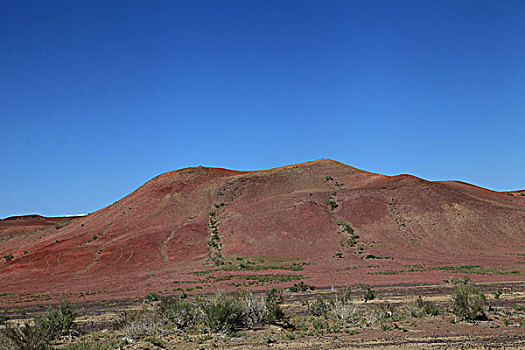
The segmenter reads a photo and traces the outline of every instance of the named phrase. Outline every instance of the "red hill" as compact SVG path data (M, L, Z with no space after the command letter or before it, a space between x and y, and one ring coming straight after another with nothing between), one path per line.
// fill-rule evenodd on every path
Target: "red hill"
M376 283L436 282L466 273L475 279L496 280L521 280L525 246L525 196L511 196L458 182L431 182L408 175L386 176L370 173L330 160L320 160L270 170L245 172L203 167L187 168L160 175L119 201L90 215L56 225L54 220L40 217L10 218L0 221L3 257L12 253L13 259L2 259L0 266L0 292L12 296L28 293L34 295L60 295L70 293L70 298L93 294L101 298L139 296L152 291L169 293L178 287L211 289L241 285L264 288L299 280L319 286L342 285L361 282Z

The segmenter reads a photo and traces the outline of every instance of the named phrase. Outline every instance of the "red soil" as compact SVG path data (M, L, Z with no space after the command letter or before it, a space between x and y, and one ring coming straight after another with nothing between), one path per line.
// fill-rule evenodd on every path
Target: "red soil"
M0 293L19 296L24 293L57 296L65 294L98 293L94 298L108 299L142 295L151 291L171 291L182 284L172 283L197 279L191 272L213 268L208 258L210 211L214 210L225 258L262 256L296 258L298 262L310 262L302 271L266 270L249 274L302 274L306 283L323 286L355 284L359 282L378 283L433 283L461 275L450 270L432 270L427 267L445 266L480 265L481 272L471 275L475 280L523 280L523 254L525 250L525 196L511 196L459 182L431 182L408 175L387 176L370 173L328 159L311 162L262 171L241 172L223 169L198 167L178 170L158 176L116 203L87 216L78 218L59 228L55 228L56 219L37 217L9 218L0 221L0 237L3 255L14 254L14 260L0 262ZM354 228L362 251L341 243L345 236L339 223L345 222ZM326 202L329 197L338 204L332 212ZM206 290L217 287L210 282L201 282ZM215 275L238 274L243 272L219 271ZM399 272L424 263L414 272ZM366 259L366 255L389 258L385 259Z

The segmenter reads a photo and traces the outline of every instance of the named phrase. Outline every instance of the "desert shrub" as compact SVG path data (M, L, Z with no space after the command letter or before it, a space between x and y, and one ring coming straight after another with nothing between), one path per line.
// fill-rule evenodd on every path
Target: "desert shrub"
M78 330L77 326L74 322L76 315L68 302L63 302L55 309L51 308L44 314L36 316L34 320L34 326L44 330L47 335L52 339L62 336L78 334Z
M499 288L497 291L493 291L491 294L493 295L495 299L498 299L502 294L502 292Z
M135 309L126 310L122 309L123 310L117 310L116 314L116 318L112 328L116 329L122 329L125 325L140 319L146 316L147 310L143 308L135 310Z
M7 324L5 328L1 330L0 341L0 349L5 350L46 350L51 349L49 343L51 340L45 332L45 331L25 322L23 325L17 325Z
M379 303L374 305L370 305L365 312L365 316L367 324L372 324L378 321L384 321L388 319L399 319L396 308L393 304L384 302L385 303Z
M207 300L200 298L197 301L203 316L203 322L212 332L231 332L242 327L243 325L243 318L242 311L238 304L237 300L232 296L227 296L220 292L217 292L213 297Z
M330 313L335 319L340 320L345 322L350 321L354 322L357 315L358 306L353 304L351 300L351 291L350 287L347 287L335 292L335 297L330 302Z
M338 207L338 206L337 202L333 201L335 200L329 199L324 203L329 206L330 206L330 207L332 211Z
M158 294L153 292L152 293L148 293L144 298L145 302L151 302L158 301L160 299Z
M152 315L148 315L147 317L141 318L131 322L124 325L121 329L126 336L132 339L142 338L147 336L163 334L167 332L164 330L165 322L159 318Z
M197 302L203 316L203 322L212 332L231 332L243 328L253 329L258 328L266 324L276 324L285 320L285 315L281 308L282 298L282 292L272 288L266 295L257 296L251 291L239 291L233 295L227 296L219 292L209 299L198 298Z
M350 287L346 287L338 291L336 291L335 297L335 301L338 301L342 303L342 304L346 304L351 302L351 289Z
M242 315L243 323L245 327L253 329L261 326L268 322L268 316L267 301L265 296L256 297L252 291L239 291L235 296Z
M179 296L177 297L170 297L162 298L160 303L158 307L159 312L163 315L178 329L185 329L193 327L197 321L197 314L194 305L192 305L188 302L184 300Z
M59 305L58 308L51 308L43 314L35 317L32 324L26 322L22 326L7 324L5 328L1 330L1 347L6 349L27 350L45 350L50 348L50 342L59 337L68 335L70 336L78 333L78 329L74 321L76 314L73 312L69 303L66 302Z
M267 320L269 324L275 324L281 322L286 319L286 315L282 309L281 306L283 300L282 291L272 288L266 295L266 307L268 315L267 316Z
M363 283L359 284L359 285L362 290L363 294L363 298L365 303L371 300L375 299L375 291L367 284L361 284Z
M313 302L309 303L308 304L308 312L314 315L315 316L326 316L329 310L329 306L327 304L321 297L317 297Z
M164 333L164 327L167 323L167 317L144 307L136 310L121 310L117 312L117 317L114 326L117 329L121 330L128 337L133 338L139 338L151 335L155 335Z
M435 316L439 314L439 310L435 304L429 301L424 301L420 295L414 302L406 304L406 308L409 314L414 317Z
M454 292L452 298L452 303L453 313L462 320L470 321L477 320L484 320L486 317L484 310L486 302L486 298L475 284L467 278L452 281L455 285Z
M358 306L351 303L344 303L340 301L335 301L331 304L331 308L330 310L331 314L335 319L340 320L344 322L355 322L358 310Z

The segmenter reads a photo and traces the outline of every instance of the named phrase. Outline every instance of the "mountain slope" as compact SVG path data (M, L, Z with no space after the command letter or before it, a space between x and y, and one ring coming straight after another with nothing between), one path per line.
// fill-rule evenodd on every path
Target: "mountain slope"
M3 252L13 254L14 260L0 264L0 292L5 293L83 294L96 292L116 297L142 295L149 290L171 292L176 286L212 288L247 282L253 274L288 276L289 281L300 278L317 285L345 284L366 281L373 283L384 282L439 281L450 274L453 266L474 265L483 273L474 277L520 279L520 260L525 252L525 197L511 196L458 182L430 182L409 175L387 176L370 173L330 160L320 160L270 170L245 172L201 167L183 169L160 175L116 203L58 229L52 228L2 240ZM426 266L412 273L404 273L408 266ZM195 277L208 274L206 278Z

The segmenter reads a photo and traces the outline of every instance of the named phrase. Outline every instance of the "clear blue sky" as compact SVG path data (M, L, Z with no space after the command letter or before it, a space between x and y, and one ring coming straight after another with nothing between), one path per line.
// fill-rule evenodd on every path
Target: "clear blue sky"
M261 169L329 157L368 171L390 174L408 173L428 179L458 179L496 190L525 189L525 1L392 1L268 1L39 1L4 0L0 1L0 217L22 214L62 215L91 212L116 201L159 173L189 166L201 165L243 169Z

